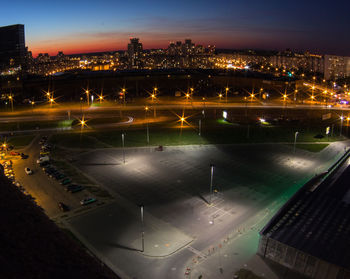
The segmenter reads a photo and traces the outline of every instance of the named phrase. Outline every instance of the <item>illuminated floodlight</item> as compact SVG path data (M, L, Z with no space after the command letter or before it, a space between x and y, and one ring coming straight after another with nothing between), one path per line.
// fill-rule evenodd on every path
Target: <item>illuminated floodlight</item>
M263 123L267 121L263 118L261 118L259 119L261 123Z
M224 119L226 120L227 118L227 111L223 111L223 113L222 114Z

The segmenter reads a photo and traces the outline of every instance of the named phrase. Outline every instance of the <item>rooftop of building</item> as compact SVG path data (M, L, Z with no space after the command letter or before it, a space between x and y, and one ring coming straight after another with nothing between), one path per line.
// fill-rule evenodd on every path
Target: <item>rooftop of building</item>
M316 176L303 186L278 212L263 229L260 234L304 252L312 256L345 268L350 269L350 189L349 185L350 177L350 155L349 150L341 159L326 172Z

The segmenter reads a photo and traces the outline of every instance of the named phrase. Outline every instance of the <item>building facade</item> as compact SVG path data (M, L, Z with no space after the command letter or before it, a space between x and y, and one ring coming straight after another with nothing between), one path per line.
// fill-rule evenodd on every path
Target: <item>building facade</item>
M0 69L17 68L21 68L21 69L25 68L25 63L26 53L25 42L24 25L20 24L15 25L0 27Z
M143 48L142 43L140 43L138 38L131 38L129 43L128 46L129 66L130 69L140 69L142 68L142 64Z
M335 80L339 78L343 78L348 77L350 76L350 57L340 56L329 55L325 55L324 61L325 61L324 71L324 75L325 79L331 79Z

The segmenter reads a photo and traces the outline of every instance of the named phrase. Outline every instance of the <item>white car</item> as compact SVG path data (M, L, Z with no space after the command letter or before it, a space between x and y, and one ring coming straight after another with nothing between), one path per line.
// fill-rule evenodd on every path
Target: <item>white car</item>
M50 160L49 156L42 156L44 157L40 157L36 162L39 164L44 162L48 162Z
M26 174L29 175L33 174L33 172L30 168L26 167L25 170Z

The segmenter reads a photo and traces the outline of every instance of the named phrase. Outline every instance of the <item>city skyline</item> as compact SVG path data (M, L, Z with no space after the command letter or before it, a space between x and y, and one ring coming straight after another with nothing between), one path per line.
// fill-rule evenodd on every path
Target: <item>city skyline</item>
M55 56L59 50L67 54L121 50L125 51L130 37L139 37L145 49L158 48L166 48L170 42L190 38L195 42L203 45L214 44L218 48L230 48L234 49L245 48L282 50L288 48L296 50L308 50L318 53L326 53L350 56L350 39L345 35L349 20L346 15L346 9L349 4L338 1L330 3L323 1L309 1L305 4L300 1L286 2L271 1L264 3L255 0L250 2L219 0L214 3L210 1L192 1L188 3L181 1L174 3L165 3L157 0L147 1L134 1L130 3L117 3L105 0L96 3L79 1L69 2L50 3L39 1L34 4L23 1L2 4L7 13L0 19L0 26L10 25L20 23L25 25L26 44L35 57L40 52L45 52ZM328 13L336 8L336 15L330 17Z

